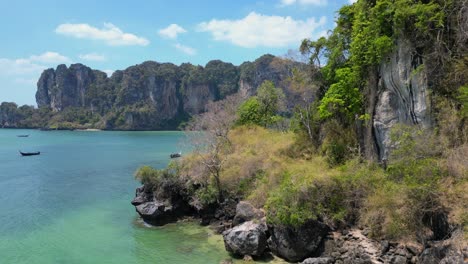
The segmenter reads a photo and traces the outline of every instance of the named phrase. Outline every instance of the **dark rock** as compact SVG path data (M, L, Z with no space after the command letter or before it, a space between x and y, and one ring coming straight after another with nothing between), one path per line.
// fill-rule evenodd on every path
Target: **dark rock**
M332 264L333 262L333 260L334 259L325 257L326 258L320 257L322 258L308 258L304 260L301 264Z
M234 217L236 213L236 208L237 202L234 200L228 199L220 204L214 205L214 213L211 218L213 218L220 221L231 221Z
M269 227L270 237L268 240L268 245L271 251L276 255L292 262L301 261L318 253L317 251L323 240L326 236L329 230L329 227L323 223L315 220L310 220L302 225L297 227L280 225L272 226Z
M410 253L415 256L419 255L422 252L421 249L416 246L412 245L407 245L406 248L408 251Z
M404 264L408 263L408 261L406 257L398 255L394 255L394 256L390 258L390 263L395 264Z
M245 256L261 256L265 250L267 245L267 240L266 233L267 229L266 224L264 221L257 223L253 221L248 221L224 232L223 237L226 250L231 253L236 255Z
M423 223L431 229L433 233L433 239L436 240L441 240L450 238L451 229L448 221L448 217L447 213L443 212L429 212L424 215L423 219Z
M389 242L385 240L384 240L382 241L381 242L381 253L382 255L389 251L390 246Z
M176 221L178 216L181 215L171 205L167 206L162 202L154 201L150 201L152 202L147 202L140 204L136 206L136 210L145 222L154 225L163 225L172 222Z
M145 202L146 202L146 198L143 196L137 196L132 200L131 204L135 206L137 206Z
M437 263L444 264L462 264L467 263L463 260L465 259L464 253L459 250L454 248L448 244L443 241L442 242L433 244L430 248L426 248L418 258L418 263L423 264L433 264ZM466 248L465 251L468 251Z
M248 202L244 201L241 201L237 204L236 209L236 213L233 220L233 225L235 226L248 221L256 219L261 219L265 216L264 212L256 208Z

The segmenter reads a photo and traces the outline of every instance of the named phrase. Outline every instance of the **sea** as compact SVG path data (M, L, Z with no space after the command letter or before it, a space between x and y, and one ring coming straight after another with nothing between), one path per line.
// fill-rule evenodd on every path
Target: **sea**
M139 218L134 208L130 203L135 194L135 188L140 185L134 178L134 173L140 166L149 165L159 169L168 165L170 153L187 149L183 132L135 132L113 131L48 131L16 129L0 129L0 264L59 264L94 264L117 263L133 264L154 263L162 264L183 263L203 264L218 263L230 258L224 249L222 237L213 233L208 227L202 227L195 221L184 221L160 227L152 227L144 224ZM20 155L19 150L26 152L40 151L41 155L24 157ZM18 135L30 135L27 137L18 137Z

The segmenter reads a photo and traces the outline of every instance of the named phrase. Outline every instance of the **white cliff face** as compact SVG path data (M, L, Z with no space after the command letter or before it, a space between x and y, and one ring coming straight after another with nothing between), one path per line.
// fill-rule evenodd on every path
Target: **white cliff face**
M430 113L430 105L427 75L422 65L423 62L421 56L417 53L415 48L406 40L399 40L397 44L397 48L393 53L389 55L387 62L383 63L380 68L380 75L379 90L373 123L380 159L387 159L390 146L390 131L393 126L398 123L418 125L425 127L431 126Z

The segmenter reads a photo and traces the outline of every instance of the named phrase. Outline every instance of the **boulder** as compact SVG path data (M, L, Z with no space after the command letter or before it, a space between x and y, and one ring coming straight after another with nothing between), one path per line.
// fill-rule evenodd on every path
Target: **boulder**
M454 264L461 264L466 263L465 259L468 255L468 249L466 248L461 250L454 248L449 244L445 241L435 243L424 250L418 259L418 263L423 264Z
M136 210L143 220L148 223L154 225L163 225L172 222L176 221L179 214L176 209L172 206L156 200L157 201L152 201L143 203L136 206Z
M235 255L244 256L261 256L264 252L266 248L267 244L267 238L266 234L267 228L266 224L264 220L258 222L256 221L249 221L223 232L223 237L226 250L231 253Z
M248 202L244 201L241 201L237 204L236 209L236 213L233 220L233 225L235 226L248 221L256 219L261 219L265 216L264 212L256 208Z
M328 235L329 227L320 221L310 220L299 227L280 225L270 226L269 229L270 237L268 240L268 245L270 249L274 254L287 260L293 262L301 261L316 254L323 240Z

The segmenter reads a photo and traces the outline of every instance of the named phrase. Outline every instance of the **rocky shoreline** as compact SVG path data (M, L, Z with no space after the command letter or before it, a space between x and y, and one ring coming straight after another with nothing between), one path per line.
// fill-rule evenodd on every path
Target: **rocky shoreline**
M268 224L263 210L256 208L246 201L227 200L220 204L214 204L205 207L195 204L189 197L185 196L186 192L169 184L165 186L159 186L156 191L144 186L138 187L132 203L141 217L146 223L159 226L174 222L185 217L194 217L200 220L201 225L211 225L217 233L222 234L226 250L235 258L242 258L249 260L260 258L268 254L272 254L292 263L317 264L378 263L400 264L409 263L432 264L467 263L468 255L468 248L456 248L450 240L429 241L423 246L416 244L402 244L386 240L376 241L367 237L368 233L365 229L349 228L334 230L318 219L309 221L299 226L291 226Z

